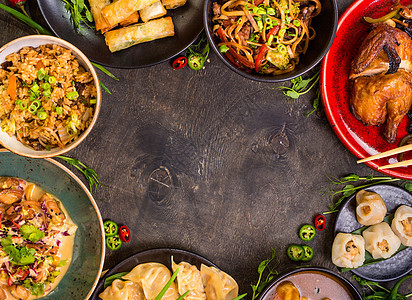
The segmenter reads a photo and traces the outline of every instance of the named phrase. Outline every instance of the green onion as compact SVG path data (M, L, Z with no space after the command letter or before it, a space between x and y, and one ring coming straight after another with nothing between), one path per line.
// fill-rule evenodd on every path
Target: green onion
M259 8L257 7L253 7L252 11L254 14L258 14L258 12Z
M219 48L219 51L222 53L224 53L228 51L229 49L229 47L225 45L221 45Z
M51 87L49 83L44 83L42 86L43 89L46 90L50 90Z
M270 15L276 15L276 12L274 8L269 7L268 9L267 7L267 14Z
M271 45L274 38L274 37L275 36L271 35L268 40L267 43L267 45L271 46L269 45Z
M242 18L239 18L237 21L238 24L242 24Z
M96 104L97 103L97 99L90 99L89 103L92 104Z
M36 107L36 109L40 107L41 105L41 104L39 100L36 100L34 101L30 104Z
M285 45L283 44L279 44L277 47L277 48L280 53L286 53L287 51L287 49Z
M257 14L264 15L266 14L266 10L262 8L258 8L257 13Z
M20 100L16 100L15 103L15 105L20 105L18 104L22 101Z
M34 92L37 92L39 89L39 87L37 83L35 82L30 89Z
M62 107L56 107L55 110L56 110L56 114L58 115L62 115L63 111Z
M265 18L265 23L267 24L271 24L272 23L272 19L268 17Z
M291 18L288 16L286 16L285 19L287 24L289 24L291 22Z
M49 84L53 84L56 83L57 80L56 79L54 76L50 76L48 79Z
M32 114L34 115L36 113L37 109L37 107L32 104L28 107L28 111Z
M293 25L297 27L299 27L301 24L299 20L295 19L294 21L293 19Z
M49 90L44 90L43 93L44 97L48 98L48 100L51 96L51 91Z
M279 25L278 24L277 20L273 20L272 24L275 26Z
M240 295L237 297L232 300L238 300L242 299L247 296L247 293L243 293L245 294Z
M73 91L68 93L67 92L66 96L69 100L73 100L78 98L79 96L78 92L77 91Z
M175 272L173 274L170 279L163 288L160 292L156 297L154 300L161 300L164 295L174 281L177 276L178 272L179 272L179 268L177 268Z
M185 293L180 296L177 300L182 300L189 294L190 290L187 290Z
M101 86L107 93L111 95L111 93L109 89L99 80L99 82Z
M27 103L26 101L22 101L18 104L21 110L23 110L27 109L28 104Z
M30 18L26 16L18 11L7 6L3 4L0 4L0 8L6 11L11 14L15 17L28 25L36 30L41 34L48 35L53 35L51 32L44 28L40 25L34 21Z
M37 113L37 117L41 120L43 120L47 118L47 113L43 111L38 111Z
M283 37L286 32L286 29L282 29L280 30L278 35L280 36L278 37Z
M36 76L37 74L37 78L40 80L43 80L46 74L45 70L42 68L38 70Z
M260 31L264 30L263 29L263 24L262 20L258 20L257 23L259 30Z
M92 61L92 65L96 67L104 73L110 77L118 81L119 79L114 75L102 66L96 63L93 63Z

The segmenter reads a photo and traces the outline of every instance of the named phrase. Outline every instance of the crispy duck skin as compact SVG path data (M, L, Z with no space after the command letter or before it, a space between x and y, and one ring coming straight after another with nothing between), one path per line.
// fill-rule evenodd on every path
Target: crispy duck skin
M392 144L396 139L397 128L402 120L409 110L412 104L412 74L403 70L399 70L394 74L389 75L381 74L369 77L361 76L354 80L352 89L351 102L351 109L356 118L363 122L366 125L376 126L385 123L382 134L383 138Z
M385 72L390 73L395 73L398 68L412 72L412 41L407 33L397 28L395 28L385 24L374 25L374 28L366 37L361 45L357 56L352 63L351 68L350 79L354 79L360 76L371 76Z

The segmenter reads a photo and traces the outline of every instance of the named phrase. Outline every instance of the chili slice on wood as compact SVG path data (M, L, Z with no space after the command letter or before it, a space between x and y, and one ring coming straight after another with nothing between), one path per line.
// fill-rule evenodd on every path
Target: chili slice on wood
M114 222L110 220L107 220L103 223L105 235L106 237L110 237L116 235L118 232L118 225Z
M326 227L326 220L324 216L322 215L317 215L315 218L314 224L316 229L320 231L323 231Z
M130 231L128 227L123 225L119 228L119 232L120 240L121 238L122 242L126 242L126 243L130 241L131 237L130 235Z
M307 224L301 227L299 231L299 237L304 241L309 241L313 239L315 237L316 231L314 226Z
M119 235L116 234L116 235L108 237L106 237L106 246L111 250L117 250L122 246L122 242L119 236Z
M309 246L305 245L301 246L303 247L304 255L302 259L302 261L310 261L313 257L314 252L312 248Z
M293 244L289 246L287 250L287 256L293 261L301 261L304 256L304 250L302 246L295 244Z
M172 65L173 69L178 70L184 68L187 64L187 58L184 56L182 56L177 58L173 61Z

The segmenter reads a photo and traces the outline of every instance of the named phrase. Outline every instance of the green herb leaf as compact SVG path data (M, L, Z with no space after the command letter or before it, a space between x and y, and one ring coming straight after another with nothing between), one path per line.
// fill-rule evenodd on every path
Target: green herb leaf
M117 273L110 276L105 279L104 284L104 289L105 289L112 284L113 281L117 279L123 279L121 278L129 273L130 272L120 272L122 273Z
M12 245L12 241L11 236L7 236L7 237L2 239L1 242L2 247L4 248L10 245Z
M40 296L44 294L45 284L46 283L33 283L31 286L30 290L32 295L36 296Z
M271 258L265 260L260 263L258 267L258 273L259 275L258 280L256 284L251 284L252 292L253 292L252 296L252 300L256 299L265 286L274 278L274 275L278 275L278 272L277 272L275 267L271 268L268 267L270 263L274 260L276 256L276 252L275 249L273 249ZM264 274L267 269L268 273L264 279Z
M247 296L247 293L243 293L245 294L240 295L237 297L232 300L238 300L242 299Z
M410 192L412 192L412 183L409 182L405 184L404 188Z
M44 238L45 234L34 225L28 225L26 224L20 227L20 231L24 239L29 240L34 243Z

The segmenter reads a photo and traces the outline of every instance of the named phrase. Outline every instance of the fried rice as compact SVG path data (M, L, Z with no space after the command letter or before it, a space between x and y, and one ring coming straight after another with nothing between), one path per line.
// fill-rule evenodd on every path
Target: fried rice
M79 63L71 51L55 44L46 44L36 48L26 47L15 53L8 55L5 62L1 64L0 75L0 126L2 131L7 132L10 136L15 135L19 141L36 150L48 150L55 147L63 148L72 141L76 140L79 136L91 123L95 109L97 91L91 73L86 71Z

